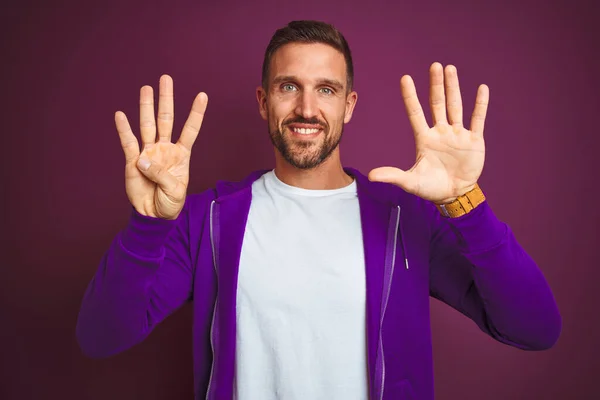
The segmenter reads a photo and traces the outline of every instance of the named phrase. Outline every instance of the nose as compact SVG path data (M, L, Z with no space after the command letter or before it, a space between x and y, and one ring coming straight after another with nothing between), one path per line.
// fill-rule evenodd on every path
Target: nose
M309 119L317 116L317 109L318 111L316 95L309 91L304 91L298 98L297 106L295 111L297 115L300 115L306 119Z

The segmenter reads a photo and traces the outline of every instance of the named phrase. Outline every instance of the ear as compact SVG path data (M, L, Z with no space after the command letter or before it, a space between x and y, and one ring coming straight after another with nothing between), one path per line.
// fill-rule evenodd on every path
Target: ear
M345 112L344 123L348 123L351 119L353 112L355 106L358 98L358 95L356 91L353 91L347 95L346 99Z
M267 94L263 87L259 86L256 90L256 95L259 106L259 112L263 119L267 121Z

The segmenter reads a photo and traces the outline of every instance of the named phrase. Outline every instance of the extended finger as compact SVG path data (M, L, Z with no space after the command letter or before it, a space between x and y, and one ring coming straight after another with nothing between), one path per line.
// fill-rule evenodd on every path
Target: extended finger
M186 121L179 139L178 142L191 151L193 145L197 137L202 124L207 106L208 98L207 93L201 92L195 98L189 115Z
M444 80L446 93L446 102L449 124L462 126L463 113L461 96L457 71L456 67L452 65L448 65L445 69L445 76Z
M439 123L447 123L444 85L443 66L438 62L434 62L431 66L429 71L430 79L430 93L429 100L432 114L433 124L435 125Z
M416 136L421 133L426 132L429 128L423 110L419 101L414 83L412 79L409 75L406 75L401 78L401 90L407 114L415 135Z
M159 86L159 99L157 121L159 141L171 141L174 117L174 102L173 79L168 75L164 75L160 77Z
M140 91L140 130L143 147L154 144L156 141L156 130L153 90L151 86L143 86Z
M368 177L369 181L378 182L391 183L403 189L407 192L415 194L418 190L419 187L417 178L414 173L394 167L380 167L374 169L369 172Z
M485 122L489 101L489 89L487 85L483 84L479 86L476 97L474 110L472 115L471 122L471 126L470 130L474 133L483 134Z
M130 125L125 114L118 110L115 114L115 122L116 126L124 153L125 154L126 164L138 159L140 152L139 145L137 140L131 129Z

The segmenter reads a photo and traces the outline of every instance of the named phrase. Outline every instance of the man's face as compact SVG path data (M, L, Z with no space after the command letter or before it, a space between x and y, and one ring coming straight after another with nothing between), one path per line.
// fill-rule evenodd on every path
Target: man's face
M278 49L271 60L267 91L260 87L256 90L262 117L267 120L271 141L283 158L294 167L302 169L312 169L322 163L336 150L341 139L344 125L350 120L357 97L356 92L348 92L347 83L346 64L343 54L332 47L324 44L310 44L290 43Z

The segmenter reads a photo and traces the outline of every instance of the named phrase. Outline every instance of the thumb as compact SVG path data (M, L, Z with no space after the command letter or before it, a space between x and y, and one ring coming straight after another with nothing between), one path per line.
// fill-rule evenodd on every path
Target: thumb
M140 157L137 163L137 167L143 175L153 182L157 184L167 193L173 193L177 186L179 185L179 181L171 174L168 171L165 167L156 162L144 157Z
M414 193L418 186L418 182L412 173L393 167L382 167L373 169L369 172L368 177L369 180L375 182L381 182L393 184L401 188L410 193Z

